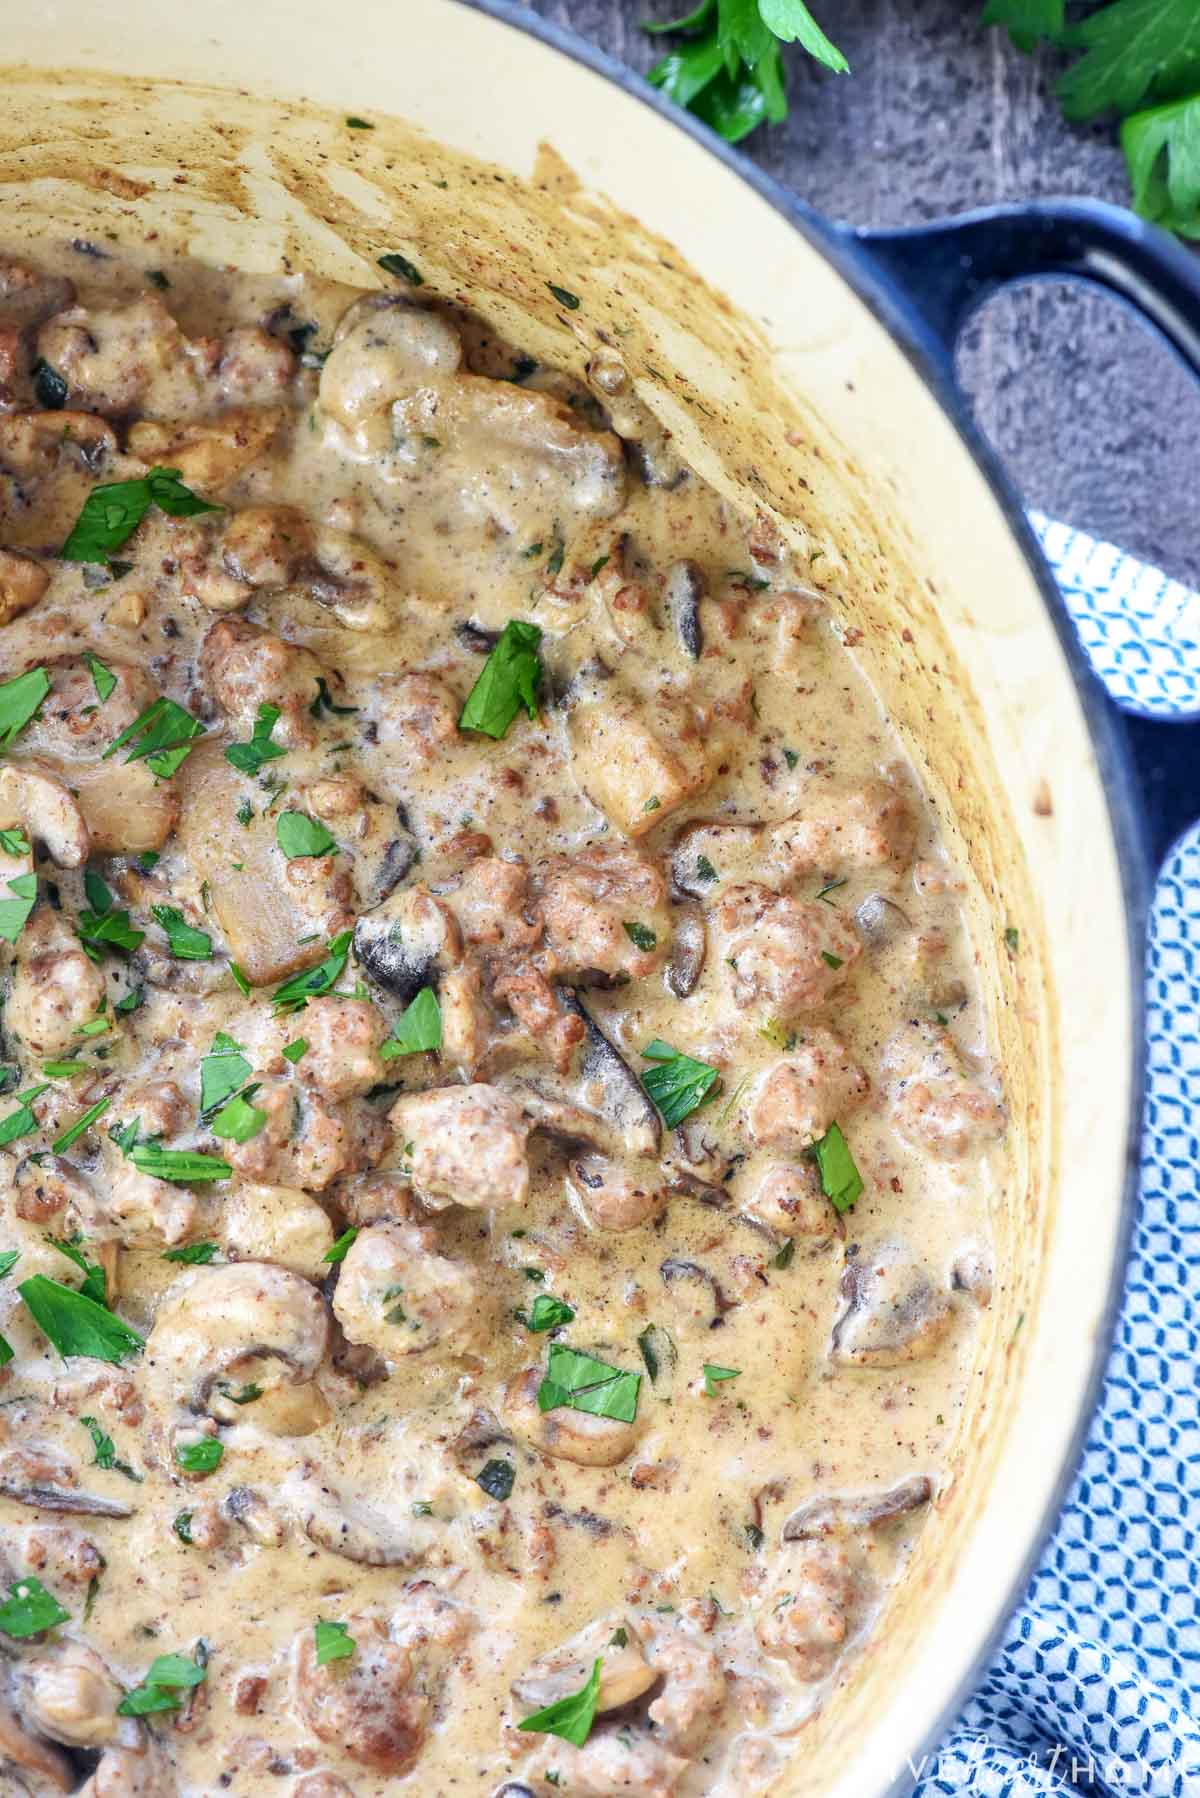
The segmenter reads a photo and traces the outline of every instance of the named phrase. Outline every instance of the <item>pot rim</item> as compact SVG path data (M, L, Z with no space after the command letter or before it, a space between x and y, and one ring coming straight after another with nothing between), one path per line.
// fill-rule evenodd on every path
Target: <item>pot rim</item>
M898 1774L877 1796L889 1798L914 1789L913 1760L936 1750L985 1673L1043 1555L1079 1471L1111 1351L1124 1295L1138 1192L1146 1066L1144 970L1148 915L1155 873L1147 847L1132 756L1118 708L1090 666L1065 603L1019 497L998 456L974 420L954 377L952 351L939 339L849 226L827 218L693 116L665 98L639 74L569 28L530 12L516 0L454 0L456 4L515 29L597 73L692 139L761 197L828 262L878 320L930 390L991 493L1039 591L1075 687L1096 758L1120 868L1132 1039L1129 1048L1130 1107L1120 1216L1102 1316L1095 1335L1086 1388L1053 1490L997 1614L992 1618L941 1715L909 1758L909 1772Z

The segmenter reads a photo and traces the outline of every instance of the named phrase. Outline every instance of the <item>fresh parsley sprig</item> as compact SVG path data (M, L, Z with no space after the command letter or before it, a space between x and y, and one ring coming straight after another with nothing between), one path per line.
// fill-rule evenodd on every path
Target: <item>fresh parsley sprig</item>
M765 121L779 123L787 116L788 106L780 44L798 42L809 55L835 73L848 73L848 61L822 30L804 0L703 0L690 14L662 23L646 23L644 29L654 34L671 33L685 37L684 45L663 57L650 71L648 79L669 98L694 112L729 142L738 142Z

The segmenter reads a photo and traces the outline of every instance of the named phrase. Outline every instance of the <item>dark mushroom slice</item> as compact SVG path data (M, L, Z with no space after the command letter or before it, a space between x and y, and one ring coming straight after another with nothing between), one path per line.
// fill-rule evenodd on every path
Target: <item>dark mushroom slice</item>
M637 1345L656 1396L665 1398L670 1395L678 1362L678 1351L671 1333L659 1324L649 1324L637 1336Z
M627 1153L649 1156L656 1154L661 1143L661 1126L657 1112L638 1081L620 1054L596 1024L574 991L558 985L556 991L563 1008L577 1016L584 1023L585 1037L579 1071L590 1102L594 1090L597 1095L595 1106L618 1132Z
M854 919L860 933L869 944L877 948L888 945L912 929L912 920L900 905L877 891L868 895L855 910Z
M360 896L367 906L374 907L386 900L409 874L420 858L420 849L403 806L396 806L397 821L396 832L387 842L372 871L366 890Z
M703 650L703 635L700 614L700 603L706 592L704 576L694 561L682 559L670 565L665 575L664 596L667 611L680 642L690 659L698 660Z
M849 1261L841 1281L842 1306L832 1330L831 1357L837 1365L868 1368L891 1368L925 1358L939 1347L956 1319L955 1304L946 1290L935 1286L927 1271L903 1244L888 1243L871 1252L855 1254Z
M280 1546L286 1534L282 1521L262 1496L251 1487L239 1486L231 1489L224 1501L222 1508L229 1517L243 1527L255 1542L262 1546Z
M714 1329L723 1325L726 1313L735 1307L736 1301L728 1300L717 1278L699 1263L679 1257L667 1257L660 1266L660 1276L667 1286L677 1282L690 1282L706 1287L711 1295L713 1311L709 1327Z
M332 1486L310 1479L290 1483L288 1495L304 1533L317 1545L360 1566L408 1568L420 1562L426 1547L415 1521L399 1527L389 1516L356 1499L347 1499Z
M501 635L499 631L483 627L471 618L459 622L455 627L455 634L462 646L470 651L486 656L496 647Z
M452 914L423 886L417 885L397 891L373 910L360 917L355 927L353 943L355 957L372 982L406 1006L424 986L436 986L441 975L462 959L462 938Z
M679 909L674 916L671 958L664 975L666 984L673 996L680 999L688 997L694 990L702 974L706 958L707 936L703 915L697 910L689 907Z
M449 1445L450 1453L461 1466L483 1452L497 1445L513 1446L514 1438L492 1411L484 1407L478 1407Z
M763 840L767 827L761 823L714 819L696 819L684 826L675 839L670 863L672 886L677 894L703 900L713 898L722 886L761 876Z
M906 1515L928 1503L933 1496L933 1484L928 1476L914 1476L886 1490L852 1495L838 1494L813 1498L795 1510L782 1527L782 1540L786 1542L810 1540L836 1533L852 1534L864 1531Z
M673 1173L668 1189L672 1196L695 1201L712 1209L727 1210L733 1202L727 1188L705 1180L685 1169L681 1169Z
M121 1502L74 1490L42 1485L24 1485L8 1480L0 1479L0 1495L35 1509L119 1519L127 1519L135 1514L133 1508Z

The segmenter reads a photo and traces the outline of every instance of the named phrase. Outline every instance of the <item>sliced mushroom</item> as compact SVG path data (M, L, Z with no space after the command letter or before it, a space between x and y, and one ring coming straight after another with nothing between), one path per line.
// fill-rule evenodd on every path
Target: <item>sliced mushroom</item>
M660 1276L668 1287L681 1282L705 1288L710 1296L710 1304L696 1310L695 1315L702 1320L707 1317L708 1327L714 1329L723 1325L725 1314L737 1303L726 1297L720 1284L714 1275L697 1262L679 1257L668 1257L660 1266Z
M265 1547L280 1547L286 1539L286 1529L282 1519L259 1493L245 1486L231 1488L224 1502L223 1508L228 1516L241 1525L256 1543Z
M600 1714L633 1702L655 1684L658 1676L645 1660L638 1630L627 1614L615 1612L594 1620L562 1644L537 1659L512 1685L513 1697L530 1709L541 1708L577 1692L587 1682L597 1658L601 1661L599 1689L595 1709Z
M869 944L877 948L889 944L901 935L912 929L912 922L907 913L894 901L877 892L867 896L856 909L854 915L859 931Z
M50 1743L26 1730L17 1711L6 1698L0 1698L0 1760L50 1782L58 1790L68 1794L74 1789L76 1782L75 1771L67 1756Z
M683 559L674 563L668 568L665 579L664 594L667 610L680 641L687 655L693 660L698 660L703 650L703 635L700 617L700 603L705 594L705 581L701 571L694 561Z
M298 1275L274 1264L248 1261L212 1268L198 1268L180 1277L165 1294L146 1345L146 1395L163 1411L177 1408L206 1413L218 1398L221 1383L300 1387L312 1381L325 1356L331 1331L325 1306L317 1289ZM256 1408L256 1423L266 1415Z
M9 764L0 770L0 827L23 825L30 837L43 842L50 857L61 868L78 868L86 861L90 848L90 835L79 806L64 783L53 774L33 762L19 765Z
M704 968L707 945L707 934L703 914L697 910L688 908L677 910L675 917L671 958L664 977L667 985L674 997L682 999L690 995L696 987Z
M570 1190L589 1227L619 1232L634 1229L656 1215L661 1209L666 1197L660 1169L656 1163L628 1164L592 1154L571 1160L567 1177Z
M676 892L701 900L714 898L726 885L762 875L762 848L766 827L760 823L697 819L685 825L676 836L671 855L671 879Z
M83 1644L66 1642L58 1650L27 1663L21 1671L22 1712L43 1735L71 1747L101 1748L138 1727L121 1720L116 1709L124 1693L99 1656Z
M308 1538L319 1546L340 1557L362 1566L407 1568L419 1564L427 1547L428 1528L422 1535L419 1520L406 1519L402 1528L384 1513L355 1498L349 1498L321 1478L299 1472L286 1477L281 1491Z
M955 1305L947 1292L934 1286L927 1271L903 1244L887 1242L874 1251L856 1254L848 1263L840 1285L844 1303L832 1330L831 1357L838 1365L888 1369L927 1357L941 1344L955 1320Z
M406 1006L423 986L436 985L440 974L461 961L463 952L461 932L452 912L421 884L394 893L389 899L359 919L354 935L354 954L371 980Z
M134 1516L133 1508L117 1501L78 1491L43 1485L23 1485L11 1480L0 1478L0 1495L32 1508L50 1511L123 1519Z
M596 1024L574 991L565 987L557 987L560 1003L583 1022L586 1034L580 1066L583 1100L589 1107L601 1113L616 1127L627 1150L633 1154L650 1155L657 1153L661 1138L661 1127L657 1112L623 1058Z
M813 1498L795 1510L783 1525L782 1539L788 1542L814 1539L832 1534L851 1534L864 1531L906 1515L929 1502L933 1493L933 1482L926 1476L914 1476L888 1489L852 1495L838 1494Z
M461 644L470 651L486 656L494 649L500 638L501 632L483 627L472 619L459 621L455 628L455 634Z
M478 1407L472 1414L468 1421L449 1444L450 1451L456 1462L462 1465L470 1461L480 1453L498 1444L512 1446L514 1439L493 1412L483 1407Z
M536 1400L542 1379L539 1369L529 1369L509 1382L504 1398L504 1415L518 1436L550 1457L570 1460L580 1465L612 1466L625 1459L634 1447L639 1433L639 1422L627 1423L562 1406L542 1412Z

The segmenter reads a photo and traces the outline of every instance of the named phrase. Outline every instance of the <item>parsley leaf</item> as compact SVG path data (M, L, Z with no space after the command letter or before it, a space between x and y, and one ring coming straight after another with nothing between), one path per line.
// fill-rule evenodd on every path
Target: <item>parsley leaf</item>
M677 1051L659 1039L654 1039L642 1052L645 1058L657 1063L641 1076L642 1085L669 1128L673 1128L705 1102L720 1078L718 1069Z
M864 1189L864 1184L842 1131L836 1122L831 1124L826 1134L813 1145L812 1151L817 1163L822 1190L839 1213L844 1213L852 1207Z
M89 1431L95 1452L94 1464L105 1470L118 1471L136 1483L142 1483L142 1476L128 1463L117 1457L113 1440L102 1428L98 1421L90 1416L81 1416L80 1423Z
M475 1477L476 1482L488 1496L501 1502L507 1501L511 1495L515 1481L515 1470L510 1462L498 1458L488 1461Z
M1027 54L1033 50L1040 39L1060 37L1065 27L1065 0L988 0L981 19L982 25L1007 27L1011 40L1016 48Z
M0 684L0 750L6 748L26 725L36 716L50 690L50 680L45 668L39 666Z
M103 1098L91 1106L70 1126L54 1139L51 1145L53 1153L60 1154L73 1145L110 1106L111 1098Z
M294 1065L299 1062L307 1051L309 1046L307 1039L303 1037L299 1037L286 1045L281 1051L283 1058Z
M117 686L117 678L113 671L91 652L86 652L85 659L92 676L94 687L100 704L105 703Z
M648 952L654 949L657 943L656 933L646 925L635 921L624 921L623 926L624 931L636 948L644 952Z
M233 743L224 750L225 759L237 770L249 776L257 775L265 763L283 756L286 752L285 747L272 741L272 732L281 715L279 708L265 703L260 704L249 743Z
M314 1626L317 1666L323 1666L334 1660L351 1658L356 1652L356 1642L350 1635L346 1624L333 1620L319 1619Z
M1121 142L1128 166L1136 210L1144 217L1183 236L1200 237L1200 92L1194 96L1135 114L1122 124Z
M116 1364L144 1349L144 1340L99 1302L43 1275L35 1275L18 1285L19 1294L38 1325L62 1357L79 1356Z
M176 1442L174 1449L174 1460L185 1471L206 1475L216 1470L224 1457L224 1446L216 1437L204 1436L194 1441L185 1443Z
M164 1251L162 1258L167 1261L188 1265L206 1265L212 1262L219 1252L218 1244L208 1241L203 1241Z
M836 73L849 73L849 65L843 54L830 41L818 25L803 0L758 0L758 10L764 25L782 42L798 42L814 58Z
M497 740L503 738L523 704L530 720L536 719L543 671L538 651L543 635L540 627L522 620L510 620L489 654L464 706L458 722L459 730L476 730Z
M6 854L16 857L26 856L32 854L32 843L20 828L0 829L0 846Z
M594 1722L599 1694L602 1660L597 1656L586 1684L578 1691L554 1702L524 1719L518 1726L520 1730L555 1735L580 1748L587 1742Z
M340 1235L322 1257L322 1261L327 1264L338 1264L343 1260L359 1234L357 1227L350 1227Z
M582 1352L554 1343L549 1347L548 1368L537 1393L538 1409L544 1411L564 1407L627 1423L635 1420L642 1375L617 1369Z
M319 717L324 711L338 716L356 714L361 708L354 706L340 705L334 702L329 693L328 685L323 677L316 677L317 695L309 707L310 716Z
M278 846L286 858L293 859L324 856L330 853L337 853L338 845L324 824L305 813L286 810L278 815L276 831Z
M35 906L37 895L37 877L33 872L19 874L6 883L9 891L14 897L0 899L0 938L14 944Z
M737 1370L713 1364L704 1364L703 1369L705 1394L709 1396L717 1396L717 1383L739 1378L741 1370Z
M0 1120L0 1148L26 1135L34 1133L40 1126L32 1110L32 1101L48 1089L50 1083L44 1082L17 1095L17 1107Z
M118 1715L134 1717L180 1709L181 1701L176 1695L177 1690L188 1690L201 1684L206 1679L206 1668L187 1658L175 1653L156 1657L142 1682L130 1690L116 1707Z
M85 875L85 887L93 908L81 910L77 919L77 931L84 950L93 961L99 961L104 948L129 952L138 949L146 933L132 926L128 910L115 910L112 896L102 881L89 870Z
M1131 113L1147 99L1174 99L1195 86L1200 70L1200 14L1193 0L1112 0L1062 34L1067 46L1082 49L1084 54L1062 76L1056 89L1067 118L1077 120L1091 119L1111 109L1123 114Z
M439 1049L442 1042L442 1020L439 1002L432 988L426 987L418 992L396 1023L393 1035L382 1044L379 1051L382 1059L387 1060L414 1053Z
M690 36L690 42L663 57L647 78L675 102L694 111L728 141L738 142L765 120L778 123L788 115L780 43L798 42L812 57L837 73L848 72L847 60L821 29L804 0L709 0L684 17L665 25L645 25L646 31L677 31Z
M311 997L320 996L332 990L345 968L353 935L351 929L338 934L330 943L328 956L317 966L300 972L278 987L272 997L276 1012L289 1013L302 1009Z
M156 905L151 908L153 916L167 935L170 952L176 959L191 960L210 959L213 951L212 940L208 933L188 924L182 911L175 907Z
M218 1031L214 1037L211 1049L202 1059L200 1105L202 1120L217 1109L245 1084L253 1070L242 1052L242 1046L224 1032Z
M20 1579L9 1587L9 1596L0 1605L0 1631L14 1638L23 1639L70 1620L70 1615L35 1577Z
M424 285L423 276L411 261L399 253L389 252L377 258L378 265L387 272L398 276L414 286Z
M178 470L155 466L145 477L100 485L91 491L61 552L62 559L77 562L107 564L110 554L129 539L153 504L172 516L188 516L222 509L198 497L183 484Z
M527 1327L533 1334L548 1331L570 1324L576 1314L570 1305L552 1294L538 1294L533 1303L527 1322Z
M79 1245L84 1240L81 1236L73 1239L63 1239L47 1236L46 1240L61 1254L82 1271L85 1277L79 1289L85 1296L107 1306L107 1287L105 1270L101 1265L89 1261Z
M251 1104L250 1099L258 1089L256 1083L233 1097L216 1113L211 1122L212 1133L218 1138L235 1141L240 1144L250 1140L261 1131L267 1120L266 1111Z
M133 745L125 759L129 762L145 759L149 768L158 778L165 779L173 776L191 751L195 739L204 734L203 726L174 701L162 695L149 705L105 751L102 759L108 759L127 744Z
M140 1171L173 1183L187 1183L228 1179L232 1174L232 1167L220 1158L193 1151L164 1149L156 1143L136 1143L127 1151L128 1157Z

